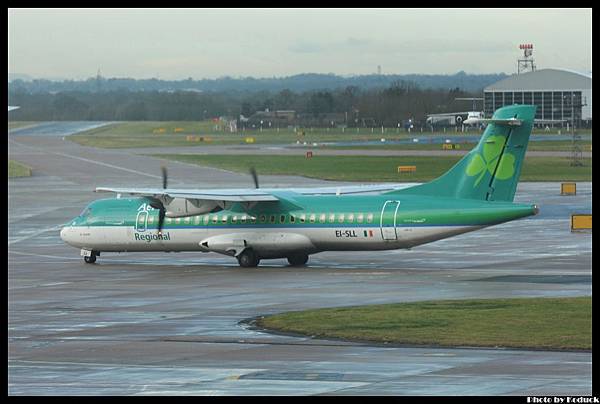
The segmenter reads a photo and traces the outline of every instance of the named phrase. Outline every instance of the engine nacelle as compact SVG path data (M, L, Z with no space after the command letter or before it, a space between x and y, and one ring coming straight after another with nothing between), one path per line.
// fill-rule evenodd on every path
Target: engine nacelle
M218 208L224 208L224 203L212 200L194 200L182 198L173 198L170 202L166 203L163 202L166 217L172 218L190 216L203 214L211 212Z

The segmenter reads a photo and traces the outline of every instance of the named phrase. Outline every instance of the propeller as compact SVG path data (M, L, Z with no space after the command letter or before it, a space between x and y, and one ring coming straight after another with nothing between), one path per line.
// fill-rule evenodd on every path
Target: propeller
M168 178L166 166L162 165L164 166L161 166L162 177L163 183L163 189L166 189L167 187Z
M149 204L154 208L159 210L158 230L158 234L162 234L162 230L164 222L165 214L165 208L162 202L157 199L155 199ZM167 189L168 179L167 170L165 166L161 166L162 178L163 189Z
M250 173L253 179L255 186L256 189L260 188L259 187L258 178L257 173L254 167L251 167L250 169Z

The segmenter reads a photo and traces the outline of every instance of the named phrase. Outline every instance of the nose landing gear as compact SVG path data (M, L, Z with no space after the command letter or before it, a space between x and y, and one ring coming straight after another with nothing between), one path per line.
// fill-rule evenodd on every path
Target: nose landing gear
M101 252L97 251L91 251L83 250L82 249L81 254L84 258L84 262L88 264L92 264L96 262L97 256L99 256Z

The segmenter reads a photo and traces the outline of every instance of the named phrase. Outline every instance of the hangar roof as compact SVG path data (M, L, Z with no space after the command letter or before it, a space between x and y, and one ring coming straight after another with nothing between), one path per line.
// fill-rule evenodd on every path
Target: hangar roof
M513 75L496 83L489 86L484 89L485 92L500 91L508 91L561 90L582 90L591 89L592 85L591 79L591 75L586 75L579 73L566 70L552 69L544 69L531 72Z

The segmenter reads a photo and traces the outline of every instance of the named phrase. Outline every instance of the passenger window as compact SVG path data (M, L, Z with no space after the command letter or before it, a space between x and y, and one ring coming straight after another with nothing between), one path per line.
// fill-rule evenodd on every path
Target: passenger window
M209 221L209 215L205 215L203 219L204 226L205 225L207 225Z
M275 223L275 215L270 215L270 223Z
M333 213L329 215L329 223L334 223L335 221L335 213L334 215Z
M343 223L344 221L345 215L343 214L339 214L339 215L338 219L339 223Z
M372 223L373 219L373 214L371 213L370 212L367 216L367 223Z
M188 217L187 216L184 220L185 223L188 224L190 223L190 218Z
M149 216L148 219L148 223L151 224L153 223L154 219L154 217L153 216Z
M166 218L165 221L166 223L170 224L172 223L172 219L170 218Z
M295 222L295 217L294 215L290 215L290 223L294 224Z
M315 223L316 217L316 215L315 214L311 214L310 217L310 223Z
M357 216L357 222L359 223L363 223L364 217L365 216L361 213L360 212Z
M232 218L232 223L237 223L237 217L235 214Z
M181 218L176 218L176 223L179 224L181 223Z
M225 224L226 224L228 220L228 216L226 215L224 215L221 220L222 223Z
M247 219L247 216L245 215L244 214L241 218L241 223L245 224Z
M266 217L263 213L263 215L260 215L260 221L261 223L265 223L266 219Z
M212 223L215 224L216 224L218 220L218 216L217 215L213 215L212 219Z
M200 223L200 216L195 216L194 220L194 224L197 225Z
M305 214L301 214L300 217L300 221L301 223L305 223L306 217L306 215Z
M257 220L256 217L252 216L251 219L251 223L254 224L255 224Z
M280 223L285 223L285 217L287 216L283 215L280 215Z
M348 221L349 223L353 223L354 221L354 214L352 213L348 215Z
M321 214L319 218L320 223L325 223L326 217L326 215L325 214Z

